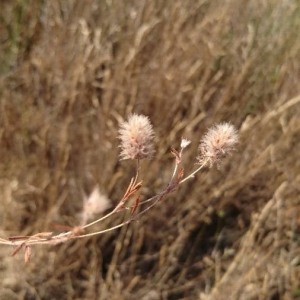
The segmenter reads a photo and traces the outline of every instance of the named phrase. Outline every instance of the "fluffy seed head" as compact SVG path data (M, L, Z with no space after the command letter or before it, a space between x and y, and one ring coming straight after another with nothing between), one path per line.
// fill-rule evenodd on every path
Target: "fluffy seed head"
M100 192L100 190L98 186L96 186L92 192L89 196L90 197L84 197L84 201L83 210L81 216L82 225L85 225L88 220L92 218L96 214L102 213L106 210L111 206L111 203L107 196Z
M191 142L191 141L184 138L182 138L181 141L181 145L180 145L182 149L186 148Z
M121 159L150 159L154 153L152 141L154 136L154 133L149 118L143 115L132 114L128 117L128 121L124 122L120 125L119 134L119 138L121 142L120 149L121 147L121 151L120 155Z
M221 123L210 128L200 142L199 148L200 154L197 159L198 159L199 164L209 164L210 168L214 163L219 163L222 157L223 157L232 150L238 141L238 136L237 132L234 127L234 126L229 123Z

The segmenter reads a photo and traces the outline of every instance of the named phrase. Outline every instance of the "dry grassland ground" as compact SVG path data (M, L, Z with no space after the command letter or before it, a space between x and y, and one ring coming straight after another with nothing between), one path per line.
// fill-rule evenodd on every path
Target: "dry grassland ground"
M189 0L185 1L133 0L60 0L0 0L0 236L27 235L50 230L49 223L76 226L82 205L82 191L89 194L97 183L116 205L135 170L132 161L118 161L118 125L131 111L148 115L154 126L156 155L153 161L142 163L143 197L154 195L169 181L173 165L171 146L178 148L182 136L194 141L185 153L183 164L187 173L193 171L199 140L209 126L222 121L230 121L239 129L240 141L236 152L225 160L220 169L206 169L133 224L103 235L54 246L39 246L34 248L31 263L24 264L22 253L10 258L12 247L0 245L0 300L27 299L132 299L151 300L168 299L255 300L300 299L300 90L300 4L298 0ZM124 219L124 214L118 214L99 225L96 230L117 224Z

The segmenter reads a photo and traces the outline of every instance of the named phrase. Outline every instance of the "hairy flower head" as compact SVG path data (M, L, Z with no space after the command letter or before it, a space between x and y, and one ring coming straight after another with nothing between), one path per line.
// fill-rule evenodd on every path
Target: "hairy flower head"
M80 218L81 216L81 221L82 225L85 225L89 219L93 218L95 214L103 213L106 210L111 207L111 203L110 201L105 194L101 193L101 192L98 186L96 186L92 192L88 197L84 196L84 203L82 212Z
M210 128L200 142L199 148L200 154L197 159L198 159L199 164L206 164L206 163L210 165L210 167L215 163L219 163L221 158L234 149L234 147L238 141L238 135L233 125L225 122L214 126Z
M121 147L121 151L120 155L121 159L150 159L154 153L152 141L154 136L154 133L149 118L143 115L132 114L128 118L128 120L120 125L119 134L119 138L121 142L120 149Z

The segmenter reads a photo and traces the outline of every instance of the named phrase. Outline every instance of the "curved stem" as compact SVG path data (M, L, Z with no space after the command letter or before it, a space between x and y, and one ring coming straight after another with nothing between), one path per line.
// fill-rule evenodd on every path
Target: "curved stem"
M189 179L193 177L194 177L195 174L199 171L206 165L206 160L201 166L189 175L180 181L179 184L181 184L188 180Z
M136 172L135 178L133 182L133 187L136 183L139 175L140 169L140 159L137 159Z
M106 215L92 222L81 227L83 229L87 228L106 219L115 213L117 212L114 210L112 211Z
M131 221L132 221L130 218L129 220L125 220L127 221L121 223L121 224L111 227L107 229L96 232L94 232L90 233L77 236L72 237L72 239L77 239L87 237L89 237L101 234L107 232L114 230L123 226L127 224Z

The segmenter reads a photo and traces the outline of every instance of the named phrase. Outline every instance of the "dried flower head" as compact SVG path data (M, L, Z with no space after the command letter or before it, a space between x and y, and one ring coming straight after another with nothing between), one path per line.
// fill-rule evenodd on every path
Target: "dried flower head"
M180 145L182 149L186 148L191 142L191 141L182 137L181 141L181 145Z
M150 159L154 153L152 141L154 136L154 133L149 118L143 115L132 114L129 117L127 122L123 122L120 127L119 132L119 138L121 142L120 146L122 150L120 155L121 159Z
M84 224L96 214L101 213L108 209L111 205L110 201L105 195L101 193L98 186L96 186L93 191L88 198L84 197L84 201L83 210L81 216L81 221L82 225Z
M233 150L235 145L238 141L238 136L234 126L229 123L221 123L210 128L200 142L199 148L200 154L197 159L198 159L199 164L209 164L210 168L214 163L219 163L221 158L223 157L232 150Z

